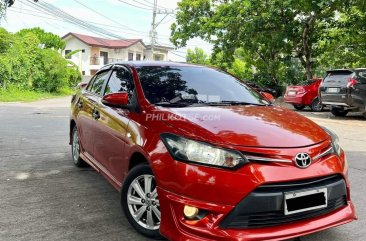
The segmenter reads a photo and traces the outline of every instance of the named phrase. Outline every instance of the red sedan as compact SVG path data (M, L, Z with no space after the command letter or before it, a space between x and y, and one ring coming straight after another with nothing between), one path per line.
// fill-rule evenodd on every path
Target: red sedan
M124 62L104 66L93 78L85 89L80 89L72 99L70 130L70 140L74 165L81 167L87 163L104 176L121 194L122 209L131 225L141 234L157 239L164 237L174 241L231 240L235 241L252 240L279 240L292 238L323 230L353 221L356 217L350 194L347 162L344 152L339 145L338 137L331 131L290 110L274 106L265 98L239 80L221 71L199 66L168 62Z
M308 106L310 107L312 111L314 111L318 112L323 110L323 106L321 102L320 103L319 92L319 87L321 83L322 79L313 79L304 82L299 85L295 86L288 86L284 97L284 101L293 105L295 109L300 110L304 109L307 105Z

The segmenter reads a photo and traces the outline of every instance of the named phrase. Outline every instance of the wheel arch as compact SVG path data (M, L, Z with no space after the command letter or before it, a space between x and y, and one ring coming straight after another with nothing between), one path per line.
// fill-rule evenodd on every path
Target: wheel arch
M147 164L149 164L148 158L143 154L141 152L135 151L131 156L129 161L128 170L129 171L134 167L138 165L146 163Z
M69 143L71 146L72 138L72 132L74 128L76 125L76 124L75 120L71 119L70 122L69 137Z

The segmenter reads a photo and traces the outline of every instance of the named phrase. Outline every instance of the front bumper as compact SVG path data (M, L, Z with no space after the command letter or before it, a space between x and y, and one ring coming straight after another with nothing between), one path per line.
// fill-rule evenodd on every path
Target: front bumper
M225 228L221 228L220 224L224 218L225 214L230 212L234 207L223 205L212 204L189 199L169 192L161 189L159 189L159 196L162 214L164 217L162 220L160 231L164 236L173 241L211 241L215 240L220 241L279 240L282 240L294 238L323 230L351 222L356 219L354 206L351 201L347 201L345 205L329 213L309 219L268 227L249 229ZM206 217L199 221L190 221L185 219L182 213L184 205L188 204L211 211Z
M300 169L290 164L249 164L238 170L233 172L212 168L172 161L168 156L161 157L157 163L156 173L159 187L158 191L162 218L160 229L162 235L173 241L214 240L240 241L247 240L283 240L308 234L350 222L356 218L354 207L350 199L350 194L347 177L347 164L346 163L344 153L339 158L333 154L315 162L308 169ZM310 180L323 180L324 177L338 177L317 185L322 186L326 185L332 193L328 193L331 201L331 196L335 193L340 193L334 200L334 208L318 213L292 220L287 220L283 217L283 222L273 223L266 225L261 224L254 227L244 226L249 223L245 218L246 211L255 212L256 208L251 204L243 205L230 221L225 223L240 205L249 197L260 189L264 187L261 191L267 194L272 192L266 186L278 183L306 183ZM183 214L184 205L194 206L209 213L202 220L187 220ZM283 201L283 190L273 189L278 191L268 199L267 207L277 207L280 214ZM322 143L312 151L309 147L291 150L295 153L306 150L311 153L327 146L329 143ZM302 190L310 187L305 185L294 189ZM171 171L167 172L162 172L160 177L159 173L163 170L163 166ZM290 150L282 150L288 154ZM169 167L163 164L169 162ZM262 204L266 206L264 198ZM331 186L337 187L335 190ZM239 215L239 219L235 218Z

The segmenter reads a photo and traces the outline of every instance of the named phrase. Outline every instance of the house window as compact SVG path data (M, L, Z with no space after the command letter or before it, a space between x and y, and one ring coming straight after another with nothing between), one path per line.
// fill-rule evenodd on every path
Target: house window
M141 54L136 54L136 60L139 61L141 60Z
M162 60L162 56L160 55L154 55L154 60L157 61L161 61Z
M128 61L133 61L133 53L128 53Z
M71 59L71 56L67 56L70 52L71 54L71 50L65 50L65 58L67 59Z

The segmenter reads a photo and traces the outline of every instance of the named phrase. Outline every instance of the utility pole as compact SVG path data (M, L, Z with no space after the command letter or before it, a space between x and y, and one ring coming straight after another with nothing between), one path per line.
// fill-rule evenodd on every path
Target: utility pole
M151 42L151 60L154 60L154 49L156 41L156 35L157 35L156 31L156 27L157 27L155 23L156 22L157 8L157 0L154 0L153 12L153 16L151 28L150 34Z
M157 33L156 29L163 20L170 14L174 14L174 10L162 9L158 9L157 6L158 8L157 1L159 0L154 0L153 11L153 16L150 33L151 54L151 60L154 60L154 49L157 42ZM165 15L157 24L156 22L156 18L157 14L161 14Z

